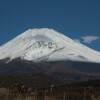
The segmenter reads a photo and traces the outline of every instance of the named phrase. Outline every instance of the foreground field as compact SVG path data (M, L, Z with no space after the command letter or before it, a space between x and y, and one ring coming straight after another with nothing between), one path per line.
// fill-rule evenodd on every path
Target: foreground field
M3 88L0 88L0 100L100 100L100 87L75 87L77 88L73 87L61 87L57 88L56 86L56 88L52 87L50 89L40 90L34 90L34 91L30 89L26 90L25 89L24 85L23 87L22 85L21 89L16 88L16 89L13 90L5 88L1 87Z
M62 82L44 74L25 74L12 74L10 75L5 73L0 75L0 100L100 100L100 80L92 80L84 81L69 83L64 83L62 80Z

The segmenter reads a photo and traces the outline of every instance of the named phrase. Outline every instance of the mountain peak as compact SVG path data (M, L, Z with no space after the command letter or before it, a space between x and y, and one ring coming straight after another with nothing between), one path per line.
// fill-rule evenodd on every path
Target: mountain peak
M43 61L41 60L48 61L53 61L66 60L79 61L96 62L100 62L100 53L85 46L85 45L78 43L77 43L73 40L66 36L52 29L44 28L38 29L40 28L36 28L34 29L30 29L21 34L13 39L7 43L0 47L0 59L10 58L10 60L13 59L20 57L22 59L34 61Z

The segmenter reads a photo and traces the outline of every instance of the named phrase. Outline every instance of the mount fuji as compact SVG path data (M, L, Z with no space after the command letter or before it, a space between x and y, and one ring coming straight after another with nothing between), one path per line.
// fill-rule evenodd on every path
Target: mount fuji
M100 52L96 51L80 43L75 42L75 41L66 36L52 29L48 29L48 28L42 28L42 29L30 29L16 37L5 44L1 46L0 46L0 75L1 73L4 73L4 75L3 76L5 76L5 81L7 77L5 76L6 73L10 73L12 78L12 73L18 73L18 74L21 73L22 76L22 73L28 73L29 75L30 76L31 71L33 73L32 75L35 73L35 77L34 78L32 76L34 82L37 81L36 85L38 83L44 82L45 84L47 84L51 82L54 81L54 78L62 80L67 80L67 82L89 80L89 79L100 79ZM53 78L51 78L48 75L51 75ZM47 83L45 83L45 80L47 80ZM49 82L48 82L48 78L49 78ZM9 75L7 74L9 78ZM29 80L30 80L30 77L29 77ZM41 80L44 79L44 81ZM44 76L42 77L42 75ZM2 79L2 77L0 79ZM46 79L44 77L46 77ZM25 81L24 79L23 80Z
M17 58L21 58L21 59L35 62L46 61L74 61L87 62L91 62L100 63L100 52L95 51L80 43L78 43L66 36L52 29L44 28L40 29L30 29L16 37L10 41L5 44L1 46L0 47L0 60L4 59L9 58L8 62L12 60Z

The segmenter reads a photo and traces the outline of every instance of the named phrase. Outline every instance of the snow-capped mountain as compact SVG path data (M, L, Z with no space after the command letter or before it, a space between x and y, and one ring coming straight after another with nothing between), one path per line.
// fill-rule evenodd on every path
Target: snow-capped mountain
M16 37L10 41L5 44L1 46L0 47L0 59L3 59L10 58L10 60L17 58L19 58L19 57L24 60L28 60L36 62L39 61L62 61L67 60L76 61L93 62L100 63L100 53L97 51L91 49L80 43L78 43L66 36L52 29L44 28L40 29L30 29Z

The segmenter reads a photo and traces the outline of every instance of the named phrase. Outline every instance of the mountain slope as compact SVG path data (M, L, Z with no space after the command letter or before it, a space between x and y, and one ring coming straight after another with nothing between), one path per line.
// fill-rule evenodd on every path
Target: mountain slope
M67 60L76 61L89 62L93 62L100 63L100 53L87 47L86 46L79 43L76 43L75 41L60 33L59 33L52 29L43 28L41 29L30 29L20 35L16 37L12 40L5 44L0 47L0 59L3 59L10 58L10 60L17 58L19 58L19 57L24 60L28 60L36 62L39 61L62 61Z

